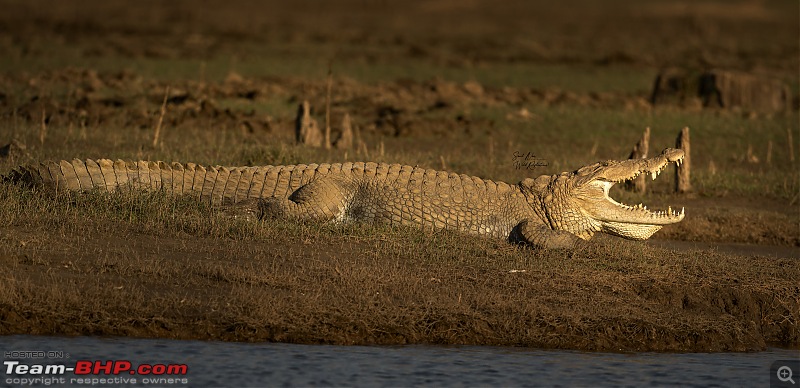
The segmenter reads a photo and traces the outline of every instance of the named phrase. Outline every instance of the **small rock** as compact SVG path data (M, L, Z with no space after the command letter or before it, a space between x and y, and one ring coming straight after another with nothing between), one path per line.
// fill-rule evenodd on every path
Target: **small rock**
M234 71L231 71L226 77L224 80L224 83L229 84L239 84L244 83L244 79L241 75Z
M475 81L467 81L463 86L464 90L470 94L474 97L478 98L482 97L484 93L484 89L482 85Z
M10 143L0 148L0 156L5 158L10 157L15 157L22 156L27 154L26 149L27 147L22 143L16 140L12 140Z

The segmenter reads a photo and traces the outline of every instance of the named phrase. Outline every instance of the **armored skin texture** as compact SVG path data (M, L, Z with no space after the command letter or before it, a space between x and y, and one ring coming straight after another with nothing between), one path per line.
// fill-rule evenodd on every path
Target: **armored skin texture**
M640 174L648 174L654 179L671 162L680 164L684 156L683 150L667 149L653 158L601 162L585 166L575 171L526 179L514 185L470 176L398 164L356 163L250 167L204 167L190 163L134 162L99 160L47 162L19 167L5 178L11 180L45 187L55 191L122 190L160 190L178 195L190 195L213 205L257 205L262 219L281 218L330 222L357 222L411 225L424 228L457 230L462 232L505 239L541 248L570 248L600 232L635 240L647 239L663 226L681 221L685 210L650 211L643 205L631 206L622 204L609 197L608 192L614 184L636 178Z

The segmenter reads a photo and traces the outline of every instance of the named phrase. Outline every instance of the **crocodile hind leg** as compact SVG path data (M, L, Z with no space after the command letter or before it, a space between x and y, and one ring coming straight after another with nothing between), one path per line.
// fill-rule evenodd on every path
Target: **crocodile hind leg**
M268 218L310 220L323 221L340 220L344 215L350 195L353 190L347 184L331 178L323 178L311 182L294 191L288 198L274 197L266 198L259 200L259 215L261 219Z

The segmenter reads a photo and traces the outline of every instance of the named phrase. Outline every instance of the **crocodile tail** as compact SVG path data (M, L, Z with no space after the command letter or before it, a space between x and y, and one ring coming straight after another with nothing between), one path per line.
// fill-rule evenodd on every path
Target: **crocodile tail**
M42 187L55 191L83 191L98 190L111 192L128 190L139 191L161 191L172 194L193 196L212 205L235 203L250 198L258 198L275 195L289 196L291 184L307 183L314 175L316 165L311 165L312 169L289 166L235 167L206 167L190 163L171 163L147 161L112 161L107 159L85 160L75 159L71 161L50 161L22 166L17 168L3 178L3 180L25 185Z
M129 182L126 176L118 176L117 172L125 169L119 169L120 165L124 166L124 161L113 162L107 159L83 161L76 159L71 161L50 161L22 166L18 167L6 176L3 180L10 182L32 186L39 186L58 191L86 191L95 189L113 191Z
M187 169L179 163L149 162L150 161L128 162L120 160L114 161L108 159L84 160L75 159L71 161L49 161L19 167L6 176L4 180L28 185L39 186L58 191L83 191L98 190L110 192L124 190L162 190L166 192L176 194L191 193L191 185L184 185L185 176Z

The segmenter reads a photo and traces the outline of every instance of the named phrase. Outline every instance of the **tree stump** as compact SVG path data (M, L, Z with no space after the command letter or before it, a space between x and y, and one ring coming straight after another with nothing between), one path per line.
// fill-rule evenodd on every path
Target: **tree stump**
M636 144L629 155L629 159L634 159L647 158L649 150L650 128L647 126L640 140ZM631 181L625 182L625 188L635 192L642 193L646 191L646 174L643 174Z
M690 132L688 127L684 127L679 134L676 141L676 148L683 150L685 154L684 158L680 166L676 166L675 193L687 193L693 190L692 189L690 179L691 160L690 157Z
M660 72L655 80L650 100L653 105L660 105L666 103L676 103L680 105L692 106L699 104L705 107L716 107L726 109L737 108L755 112L767 113L784 111L791 108L792 95L788 86L780 80L745 72L714 69L702 72L676 68L666 68Z
M302 144L314 147L321 147L323 140L322 133L318 126L317 121L311 117L311 108L308 101L304 101L299 107L296 119L296 130L295 132L297 144Z
M349 114L345 114L342 120L342 130L341 134L336 141L334 145L336 149L348 149L352 148L354 136L350 118Z

